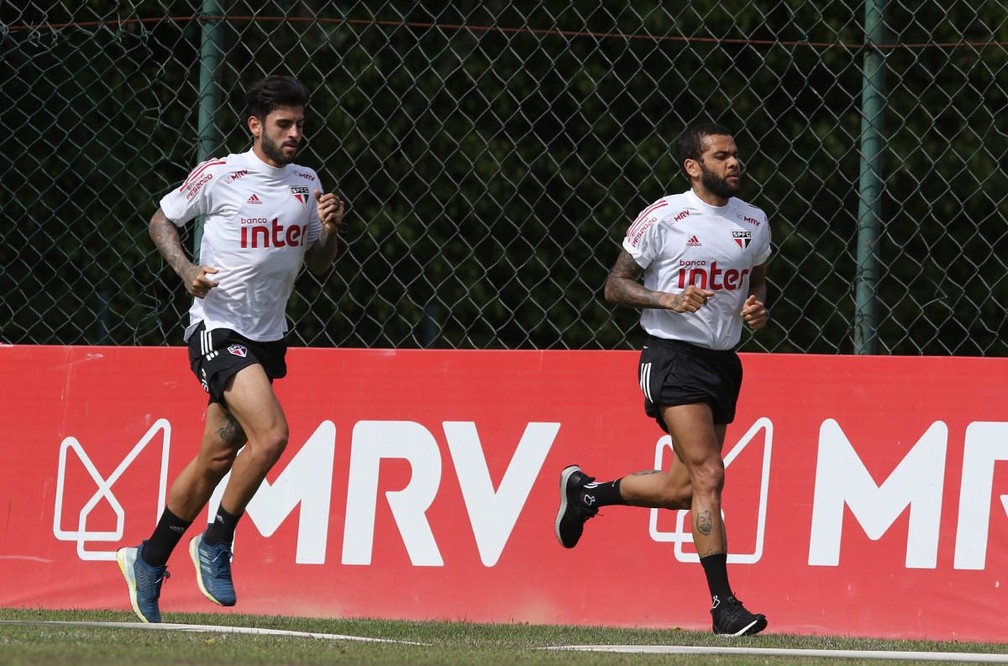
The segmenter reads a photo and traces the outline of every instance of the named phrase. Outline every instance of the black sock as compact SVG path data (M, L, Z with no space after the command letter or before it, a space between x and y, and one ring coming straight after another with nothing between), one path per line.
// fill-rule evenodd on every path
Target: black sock
M733 595L728 580L726 564L727 562L727 553L718 553L699 558L704 570L712 598L716 597L721 600Z
M614 481L603 483L589 483L582 491L584 498L593 498L584 503L589 506L626 505L626 501L622 497L620 491L620 478Z
M207 529L204 535L204 542L208 544L230 543L233 542L235 529L239 520L243 514L232 514L221 507L219 507L214 521Z
M142 559L151 566L162 566L166 564L170 555L192 522L184 520L175 515L166 507L152 535L144 544L141 554Z

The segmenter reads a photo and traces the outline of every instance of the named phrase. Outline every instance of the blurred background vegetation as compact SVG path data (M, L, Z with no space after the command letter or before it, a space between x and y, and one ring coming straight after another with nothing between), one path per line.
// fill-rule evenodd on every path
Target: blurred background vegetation
M189 299L153 247L145 228L161 196L200 161L200 108L211 100L213 154L245 151L249 146L242 99L243 86L268 73L293 73L311 88L306 145L300 159L349 202L342 255L326 280L302 274L289 310L292 344L353 347L616 349L640 344L637 313L607 306L600 291L628 224L654 199L686 188L672 157L672 143L684 125L704 117L732 126L748 172L741 197L767 210L773 231L768 329L743 339L742 350L836 354L853 352L860 171L866 0L657 3L644 1L434 2L64 1L0 3L0 143L6 158L0 183L0 342L19 344L179 345ZM995 1L874 0L884 7L884 108L877 299L879 354L1006 355L1008 223L1005 171L1008 8ZM221 58L213 87L200 86L207 36L216 36Z

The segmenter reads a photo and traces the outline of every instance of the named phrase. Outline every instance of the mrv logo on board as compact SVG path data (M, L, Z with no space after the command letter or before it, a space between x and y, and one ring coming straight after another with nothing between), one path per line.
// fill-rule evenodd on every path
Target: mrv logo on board
M491 477L476 422L444 421L437 428L453 465L445 465L435 432L417 421L365 421L354 423L351 434L340 564L362 566L371 565L379 503L384 501L413 566L444 567L439 541L426 515L442 489L442 470L454 469L480 560L486 568L497 565L537 480L562 424L555 422L528 422L496 487ZM908 511L905 565L908 569L936 569L938 544L947 477L955 472L945 469L949 435L946 423L934 421L882 482L877 484L838 421L827 418L820 426L808 544L808 565L840 567L846 514L870 539L878 540ZM71 435L61 442L56 486L53 534L57 540L75 543L81 560L112 560L125 532L126 508L115 494L115 485L127 471L147 474L150 493L157 492L156 513L142 518L154 523L164 507L172 426L166 419L157 419L106 477L94 465L83 443ZM265 481L247 508L248 519L268 538L288 519L297 520L296 564L327 563L337 432L334 422L323 420L271 483ZM1008 422L973 422L965 430L953 567L958 570L984 570L992 520L1008 517L1008 493L995 496L994 475L999 463L1008 461ZM762 559L768 508L774 494L769 491L773 422L763 416L732 447L726 446L726 466L742 454L756 461L759 494L745 503L754 525L755 543L741 545L728 556L738 564L752 564ZM682 547L692 542L683 512L673 512L677 518L674 530L659 529L657 512L652 512L648 533L653 541L674 542L674 555L680 562L696 562L697 557ZM399 490L381 490L380 469L384 460L408 461L412 473L407 484ZM85 484L95 489L79 504L80 492L68 493L69 459L76 458L88 477L76 479L75 491ZM663 437L655 447L655 467L667 466L670 444ZM115 516L113 525L94 528L96 510ZM210 516L216 511L226 478L210 501ZM148 448L160 455L139 457Z

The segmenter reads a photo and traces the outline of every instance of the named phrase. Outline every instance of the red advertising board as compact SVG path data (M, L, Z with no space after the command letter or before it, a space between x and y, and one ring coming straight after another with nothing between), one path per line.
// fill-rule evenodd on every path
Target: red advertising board
M671 454L663 434L643 413L634 352L562 351L290 350L289 377L275 384L291 425L291 444L242 518L235 545L236 613L709 628L707 588L689 536L688 514L619 506L603 508L574 550L563 550L553 535L560 469L574 462L602 481L663 464ZM727 480L724 497L731 583L746 605L769 616L769 632L969 640L1004 641L1002 580L1008 571L1008 359L868 357L747 354L741 407L726 440ZM128 596L114 559L115 549L145 539L157 520L168 484L197 451L206 398L189 372L183 348L36 347L0 346L0 433L4 464L0 468L0 607L129 608ZM201 597L184 547L168 563L173 576L162 590L161 612L220 610Z

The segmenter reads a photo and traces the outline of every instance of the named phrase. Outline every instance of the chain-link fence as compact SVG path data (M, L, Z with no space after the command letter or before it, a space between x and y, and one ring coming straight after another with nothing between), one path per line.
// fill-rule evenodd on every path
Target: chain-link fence
M178 280L157 254L145 228L159 198L204 157L248 149L241 89L266 73L293 73L314 91L308 110L308 143L300 159L350 202L342 253L327 280L301 275L290 307L292 343L321 346L495 348L625 348L640 342L636 312L607 306L600 291L626 228L640 210L663 194L685 190L670 149L682 126L705 116L733 127L749 174L741 196L769 212L775 248L769 269L771 325L743 342L743 349L781 352L1005 355L1008 238L1005 172L1008 11L1002 2L975 0L751 0L747 3L610 1L471 2L325 2L0 0L1 112L5 165L0 188L0 342L47 344L179 344L188 301Z

